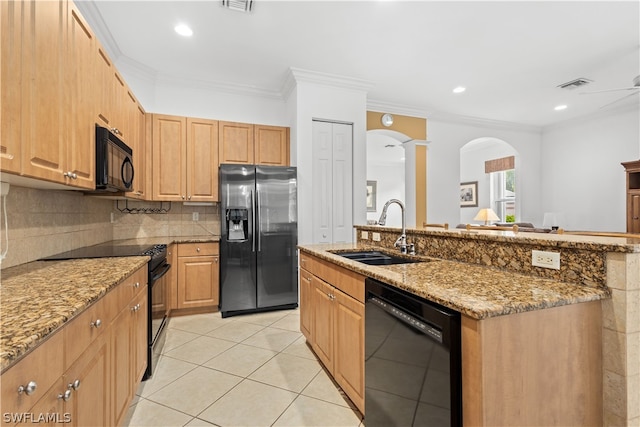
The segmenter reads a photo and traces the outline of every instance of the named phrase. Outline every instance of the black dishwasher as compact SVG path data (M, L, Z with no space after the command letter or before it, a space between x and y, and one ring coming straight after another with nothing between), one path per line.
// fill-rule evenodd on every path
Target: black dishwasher
M365 421L366 427L389 426L462 426L461 353L461 336L460 313L416 296L402 290L368 278L365 282L366 295L365 314Z

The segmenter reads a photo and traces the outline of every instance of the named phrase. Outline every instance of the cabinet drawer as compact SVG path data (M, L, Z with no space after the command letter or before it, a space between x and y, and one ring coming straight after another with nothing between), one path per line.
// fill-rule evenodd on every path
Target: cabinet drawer
M117 288L112 290L99 300L92 305L70 322L64 326L65 370L92 344L91 343L107 329L118 312L118 293Z
M114 317L126 306L130 303L131 300L137 296L148 283L148 267L145 265L124 280L115 290L118 296L116 311Z
M208 243L183 243L178 245L178 257L196 256L200 256L219 255L219 243L210 242Z
M63 334L60 330L54 334L1 376L1 391L2 413L18 413L27 412L37 403L62 375L64 370L63 362ZM29 396L26 392L18 393L19 386L27 387L30 382L34 382L36 386L35 390Z

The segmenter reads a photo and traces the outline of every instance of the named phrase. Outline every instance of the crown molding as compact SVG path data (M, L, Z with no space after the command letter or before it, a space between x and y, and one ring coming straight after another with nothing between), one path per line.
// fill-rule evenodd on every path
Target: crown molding
M211 81L188 78L184 78L164 73L157 73L155 81L158 86L169 86L188 87L201 90L205 89L237 95L254 96L271 99L283 100L281 92L274 90L259 88L254 86L229 83L223 83Z
M123 55L123 54L99 11L99 10L94 1L76 1L75 3L82 15L87 21L91 29L100 41L110 58L114 61L119 60Z
M327 73L313 71L290 67L284 84L281 91L284 96L288 97L291 91L296 84L302 82L334 87L361 92L368 92L375 84L370 81Z

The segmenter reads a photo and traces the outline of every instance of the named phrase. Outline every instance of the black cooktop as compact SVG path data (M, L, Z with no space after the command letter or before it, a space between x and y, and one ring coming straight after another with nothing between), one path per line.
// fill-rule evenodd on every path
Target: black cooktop
M153 257L167 249L165 245L116 245L107 243L93 246L84 247L61 253L40 259L46 261L86 258L120 257L131 256L141 256L145 255Z

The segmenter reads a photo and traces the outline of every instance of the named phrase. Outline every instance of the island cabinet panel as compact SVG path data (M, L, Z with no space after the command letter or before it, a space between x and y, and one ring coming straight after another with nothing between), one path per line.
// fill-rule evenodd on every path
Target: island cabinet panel
M462 315L462 353L463 419L465 425L482 426L548 425L603 425L602 406L602 360L601 303L596 301L477 320Z
M322 259L300 252L300 306L301 330L312 349L347 395L360 411L364 413L364 285L365 277Z

